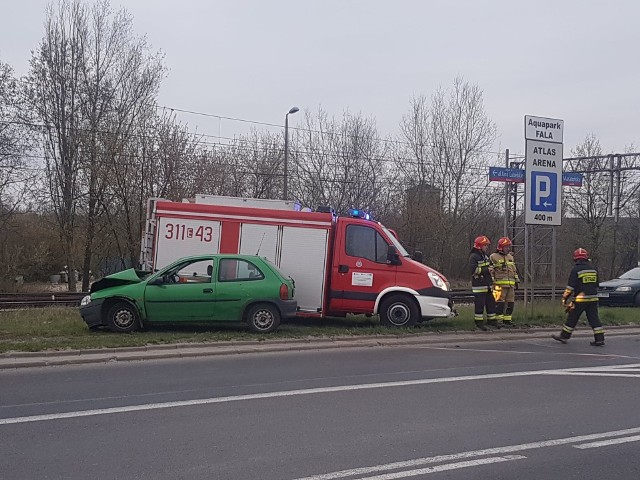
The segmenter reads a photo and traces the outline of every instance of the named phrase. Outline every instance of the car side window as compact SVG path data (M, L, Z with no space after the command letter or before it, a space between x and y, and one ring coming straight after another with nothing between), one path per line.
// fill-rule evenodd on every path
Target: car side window
M264 274L256 265L251 262L241 259L223 259L219 261L218 280L222 282L231 281L251 281L264 279Z
M377 263L386 263L387 259L388 244L382 236L373 228L360 225L348 225L346 231L346 255L367 259Z
M163 283L176 284L205 283L211 283L213 271L213 260L196 260L190 262L181 264L177 266L163 275Z

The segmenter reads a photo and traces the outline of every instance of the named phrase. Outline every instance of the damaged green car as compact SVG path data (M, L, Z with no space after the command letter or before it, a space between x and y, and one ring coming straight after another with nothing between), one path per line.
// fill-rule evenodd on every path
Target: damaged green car
M223 321L245 321L253 332L266 333L277 330L281 319L296 316L297 303L294 297L294 281L286 277L265 258L248 255L223 255L219 254L185 257L154 273L130 269L106 277L92 284L89 295L82 299L80 310L81 316L90 329L104 325L115 332L132 332L148 324Z

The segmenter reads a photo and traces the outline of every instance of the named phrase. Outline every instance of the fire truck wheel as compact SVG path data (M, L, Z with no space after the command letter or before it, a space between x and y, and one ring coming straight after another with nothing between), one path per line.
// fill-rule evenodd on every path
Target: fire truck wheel
M278 327L280 323L280 314L277 308L273 305L265 303L250 306L247 315L247 320L250 330L256 333L269 333L275 331Z
M407 295L401 294L396 294L385 297L382 301L379 308L381 322L383 325L391 327L409 327L413 326L417 323L419 315L418 306L414 300Z
M111 306L108 310L106 320L107 325L111 331L119 333L128 333L137 330L140 326L138 317L138 313L135 307L128 303L123 301L119 301Z

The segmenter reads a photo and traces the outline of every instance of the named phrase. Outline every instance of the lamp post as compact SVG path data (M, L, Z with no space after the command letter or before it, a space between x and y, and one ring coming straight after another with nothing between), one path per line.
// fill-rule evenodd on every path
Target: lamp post
M285 117L285 133L284 156L284 178L283 199L286 200L288 199L288 118L289 114L293 114L299 111L299 107L292 107L288 112Z

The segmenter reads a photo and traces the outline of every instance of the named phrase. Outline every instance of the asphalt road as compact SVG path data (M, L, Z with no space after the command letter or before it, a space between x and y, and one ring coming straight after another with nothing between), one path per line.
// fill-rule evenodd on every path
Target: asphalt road
M406 346L275 353L0 371L0 479L250 479L281 480L438 478L457 479L640 479L640 335L609 337L605 348L589 347L587 338L575 338L568 346L541 339L440 345Z

